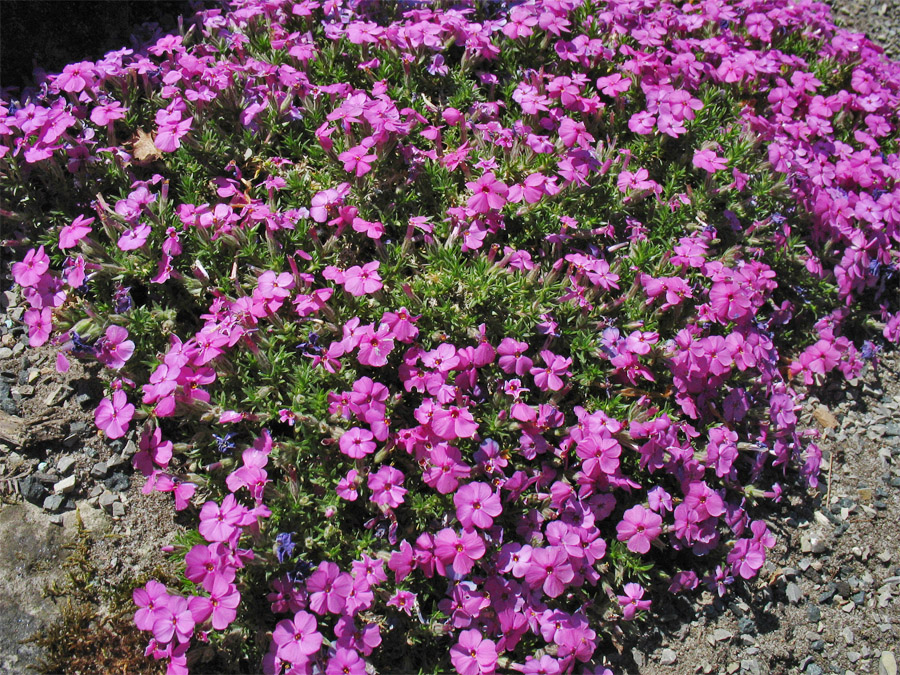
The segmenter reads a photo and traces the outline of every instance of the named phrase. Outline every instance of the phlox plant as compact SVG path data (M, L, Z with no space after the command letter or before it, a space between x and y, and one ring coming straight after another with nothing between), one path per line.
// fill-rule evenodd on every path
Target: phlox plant
M27 306L23 316L31 346L53 345L61 371L74 359L97 363L108 386L94 419L107 439L134 438L145 492L166 491L197 527L170 547L185 580L178 587L151 581L134 590L136 628L147 633L147 655L179 674L217 653L234 667L269 673L460 672L605 673L618 635L673 595L706 588L717 595L758 576L775 541L760 503L778 501L789 482L817 488L821 453L798 417L805 391L836 377L853 378L900 334L900 155L897 148L900 68L864 37L835 27L823 3L711 0L696 4L626 0L533 0L505 3L377 3L353 0L237 0L196 14L182 33L72 66L0 105L0 175L6 243L20 253L11 273Z

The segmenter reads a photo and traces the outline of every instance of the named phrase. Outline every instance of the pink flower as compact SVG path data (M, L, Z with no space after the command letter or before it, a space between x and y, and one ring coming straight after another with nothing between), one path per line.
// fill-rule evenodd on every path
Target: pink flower
M366 138L361 145L355 146L340 154L338 158L344 165L344 170L355 174L356 177L360 177L371 171L371 166L377 159L377 155L368 153L370 149L374 144L374 139Z
M350 470L346 476L340 479L336 487L336 492L340 498L350 501L354 501L358 498L357 483L358 471L355 469Z
M206 502L202 508L200 514L199 532L208 542L224 542L232 538L238 531L238 527L242 525L248 510L238 503L233 494L228 494L220 505L213 501Z
M86 236L92 231L90 225L94 222L95 218L86 218L80 214L71 224L63 227L60 232L58 248L62 250L74 247Z
M551 597L558 597L564 592L566 585L574 579L575 575L572 565L568 561L568 557L564 549L558 545L542 548L536 548L531 551L530 561L525 569L524 577L526 582L535 588L540 585L545 593Z
M512 338L504 338L500 343L497 349L497 353L499 356L498 364L503 371L509 374L515 374L521 376L529 372L533 365L533 361L524 355L528 348L528 343L518 341Z
M459 640L450 650L451 661L454 667L460 675L489 675L494 674L498 659L496 644L492 641L483 638L478 630L470 629L460 633Z
M365 662L356 650L338 647L335 651L333 656L329 659L325 671L325 675L365 675L367 671Z
M442 565L452 565L453 571L459 575L464 575L469 573L477 560L484 556L486 549L484 542L475 532L463 532L460 536L453 529L445 528L434 537L434 554Z
M352 295L358 297L376 292L383 287L382 280L377 271L380 265L380 261L373 261L363 266L353 266L344 272L343 285L345 290Z
M370 431L358 427L354 427L349 430L340 437L339 444L341 452L351 458L356 459L361 458L374 452L377 445L373 442L374 436Z
M360 364L373 367L380 367L387 364L387 357L393 349L394 344L389 327L383 326L377 331L373 331L370 327L361 337L359 343L359 350L357 358Z
M638 611L649 609L651 602L650 600L642 600L644 594L644 590L640 584L634 583L629 583L624 586L624 595L616 596L623 609L623 619L631 621Z
M453 440L459 438L471 438L476 434L478 426L468 409L453 405L446 409L434 409L431 424L432 429L436 435L445 440Z
M162 643L170 642L175 637L179 643L187 642L193 634L195 622L188 606L188 602L185 598L178 596L169 596L167 603L154 622L152 630L155 638Z
M128 402L126 393L120 390L114 392L112 399L106 398L102 399L95 412L95 424L100 429L111 439L116 439L124 436L135 411L135 407Z
M100 341L97 357L103 363L110 368L119 369L131 358L135 348L133 341L127 340L128 334L127 329L114 325L107 327L104 339Z
M118 246L120 250L125 251L135 250L143 246L151 232L151 228L148 224L143 224L127 231L118 239Z
M371 502L395 508L402 504L407 490L401 486L405 477L402 472L392 466L384 465L376 472L368 476L368 487L372 493Z
M704 149L695 151L692 162L695 167L705 170L710 173L714 173L727 168L727 163L725 159L720 157L711 149Z
M764 565L766 557L764 548L762 544L754 539L739 539L735 544L733 548L728 555L727 560L731 567L732 573L746 579L751 579L756 576L759 570Z
M473 482L462 486L454 496L457 518L465 530L470 530L474 527L485 529L490 528L493 524L493 520L503 511L499 495L495 493L487 483L479 482Z
M387 602L387 606L393 606L404 612L410 617L416 601L416 595L408 591L398 590L394 594Z
M468 199L468 207L472 209L477 213L487 213L493 210L499 210L506 204L508 191L507 185L497 180L493 172L487 172L473 182L467 182L466 187L475 193Z
M197 596L191 597L188 603L194 621L199 624L211 617L212 621L212 627L216 630L225 630L236 618L237 608L240 603L240 594L237 590L235 585L227 582L220 578L216 578L211 585L209 597Z
M636 553L646 553L650 550L651 541L657 538L661 532L662 519L659 515L640 505L636 505L623 513L623 519L617 526L617 540L627 542L628 549Z
M29 327L29 345L32 347L38 347L46 343L52 331L52 310L49 306L42 309L30 308L24 312L23 319L24 323Z
M165 606L169 597L165 585L155 580L151 580L142 588L133 589L133 601L139 607L134 617L134 624L141 630L151 630L155 621L163 615L162 611Z
M326 611L337 614L341 613L345 607L347 598L350 594L353 586L353 579L348 573L341 573L337 565L328 561L320 563L317 569L310 577L307 582L307 589L309 593L309 607L317 614L323 615Z
M49 257L44 251L44 247L40 246L38 250L30 249L22 261L13 264L12 269L13 277L17 284L23 287L37 286L41 278L49 269Z
M281 620L276 626L272 634L273 643L277 646L277 656L293 664L301 664L306 662L310 656L318 651L323 641L322 635L318 631L316 618L307 612L299 611L295 615L293 620Z
M533 367L530 372L534 377L536 386L542 390L548 390L557 391L563 388L564 383L562 378L571 375L568 369L572 364L572 359L563 357L552 353L548 350L542 350L540 354L546 365L543 367Z

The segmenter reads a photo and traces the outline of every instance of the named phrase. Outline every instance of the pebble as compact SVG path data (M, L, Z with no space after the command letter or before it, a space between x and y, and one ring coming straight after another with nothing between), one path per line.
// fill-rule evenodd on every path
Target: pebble
M897 665L895 657L893 653L889 651L882 651L879 663L879 675L897 675Z
M125 514L125 508L122 503L117 501L118 502L113 503L112 508L112 513L113 517L118 518L122 518Z
M116 495L108 491L104 491L100 496L98 500L98 504L102 507L106 509L111 509L114 503L118 502Z
M810 663L804 672L808 675L823 675L823 671L821 667L814 663Z
M750 675L761 675L761 671L759 663L756 659L747 659L741 661L741 670L746 673Z
M53 489L54 493L59 494L67 494L73 491L76 485L76 478L74 475L63 479L54 484Z
M105 478L108 473L108 468L106 462L101 461L94 464L91 470L91 475L95 478Z
M66 500L64 496L59 494L48 495L44 500L43 505L44 510L55 513L61 509Z
M67 455L62 457L57 463L57 470L60 474L65 475L73 468L76 463L76 458Z
M787 597L790 602L795 604L799 602L802 598L803 594L800 588L796 583L792 582L788 583L785 591Z
M850 663L856 663L861 657L861 653L854 651L848 651L846 654L847 658Z
M0 359L5 359L13 357L13 350L7 347L2 347L0 350Z
M662 650L661 654L660 661L662 665L671 665L675 663L677 659L677 655L675 651L669 648L667 648Z
M19 492L23 498L32 503L37 504L42 504L43 500L47 493L47 490L38 478L32 475L19 480L18 484L19 488Z
M812 605L807 608L807 617L808 621L812 623L818 623L821 619L821 610L817 607Z
M124 473L116 472L104 481L104 484L109 490L119 492L127 490L130 486L130 479Z

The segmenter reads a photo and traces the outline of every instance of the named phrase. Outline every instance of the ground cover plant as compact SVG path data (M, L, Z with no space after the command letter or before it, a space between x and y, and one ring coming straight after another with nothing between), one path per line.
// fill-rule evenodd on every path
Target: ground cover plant
M135 625L147 635L147 655L179 674L217 655L235 667L274 673L436 672L603 673L621 635L667 595L707 587L718 593L756 576L776 539L757 514L760 501L778 500L787 481L817 486L820 458L813 431L797 426L804 388L858 374L864 361L900 337L900 160L897 125L900 68L863 37L834 28L824 4L749 1L688 4L554 0L520 3L447 4L241 0L200 12L181 34L64 68L29 96L1 102L0 129L4 233L21 258L11 271L30 307L24 314L32 345L57 344L60 371L77 358L103 363L109 387L94 416L100 433L140 443L134 462L151 490L173 492L173 506L195 517L196 532L170 546L185 573L180 584L149 582L134 589Z

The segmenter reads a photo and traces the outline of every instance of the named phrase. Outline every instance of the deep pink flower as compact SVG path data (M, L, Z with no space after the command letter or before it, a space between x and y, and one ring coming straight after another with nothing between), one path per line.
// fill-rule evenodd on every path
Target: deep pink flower
M629 583L624 586L624 595L616 596L623 609L623 619L631 621L638 611L649 609L651 602L650 600L643 600L644 590L640 584L634 583Z
M24 312L23 319L24 323L29 327L29 346L34 347L38 347L46 343L52 331L52 310L49 306L42 309L30 308Z
M112 399L106 398L102 399L95 412L95 424L100 429L111 439L116 439L124 436L135 411L134 405L130 404L124 391L118 390L113 393Z
M133 590L133 600L139 608L135 614L134 619L135 625L141 630L152 630L154 622L162 616L162 609L167 605L168 595L166 587L161 583L155 580L149 580L143 588L137 588Z
M568 369L572 364L572 359L563 357L552 353L548 350L542 350L540 354L545 363L545 367L533 367L530 372L534 377L535 383L541 390L545 390L559 391L564 386L564 382L562 378L572 374Z
M492 490L488 484L483 482L472 482L465 485L458 490L454 496L457 518L465 530L471 530L474 526L485 530L493 525L493 521L502 511L500 496Z
M350 574L341 572L336 564L326 561L319 564L317 569L310 577L307 582L307 590L309 594L309 607L317 614L323 615L326 611L337 614L342 613L353 586L353 579Z
M622 521L617 525L617 540L627 542L628 549L636 553L647 553L650 548L651 542L659 536L661 532L662 519L659 515L640 505L636 505L624 512Z
M200 511L200 519L199 532L208 542L223 542L232 538L238 530L238 527L242 524L247 513L247 509L238 503L233 494L228 494L220 505L213 501L206 502Z
M127 339L128 335L127 329L115 325L107 326L104 339L100 341L99 348L97 354L98 359L108 367L115 369L120 369L131 357L135 348L134 342Z
M128 230L122 234L118 241L118 246L120 250L125 251L135 250L143 246L151 232L151 226L143 224Z
M94 222L95 218L86 218L80 214L71 224L63 227L60 232L58 248L64 250L75 246L86 236L92 231L90 225Z
M710 173L714 173L727 168L727 163L725 159L720 157L711 149L696 150L692 160L693 165L697 168L703 169Z
M531 551L530 561L525 569L524 577L526 582L534 588L540 586L549 597L557 597L563 593L567 584L572 581L575 575L574 571L563 548L556 546L536 548Z
M30 249L22 261L13 264L12 269L12 275L17 284L23 287L37 286L41 278L49 269L49 256L45 253L43 245L38 250Z
M194 633L195 621L189 609L187 600L179 596L169 596L168 601L155 620L152 629L154 637L161 643L170 642L174 637L180 643L187 642Z
M435 434L445 440L454 440L458 438L471 438L476 434L478 426L473 417L467 408L453 405L446 409L435 409L432 416L431 427Z
M467 188L473 191L473 195L468 200L468 207L478 213L487 213L493 210L499 210L506 204L508 191L507 185L497 179L493 173L489 171L484 174L475 181L466 183Z
M493 641L484 639L477 629L461 631L458 642L450 649L451 662L459 675L490 675L494 673L497 665L498 657L496 645Z
M392 508L398 507L404 500L407 490L401 486L405 477L403 473L392 466L384 465L376 472L368 476L368 487L372 493L371 501L377 504L387 505Z
M382 280L377 271L380 265L380 261L372 261L363 266L354 266L345 271L343 277L343 284L345 291L356 297L374 293L383 287Z
M299 611L295 615L293 620L281 620L276 626L272 635L273 641L277 648L277 653L279 657L293 664L301 664L306 662L308 657L316 653L321 646L324 637L317 631L318 625L315 617L307 612Z
M339 440L339 444L341 452L351 458L356 459L361 458L374 452L377 445L373 442L374 436L371 431L357 427L353 427L342 435Z
M209 589L210 597L194 596L190 598L188 605L195 622L201 624L210 617L212 621L212 627L216 630L225 630L236 618L237 608L240 603L240 594L237 590L235 585L227 582L220 578L216 578Z
M475 561L483 557L486 550L485 544L479 535L474 532L463 532L460 536L453 529L445 528L434 537L434 554L442 565L451 565L455 573L459 575L464 575L469 573L474 565Z
M338 647L335 651L333 656L328 660L325 671L325 675L365 675L366 671L365 662L356 650Z

